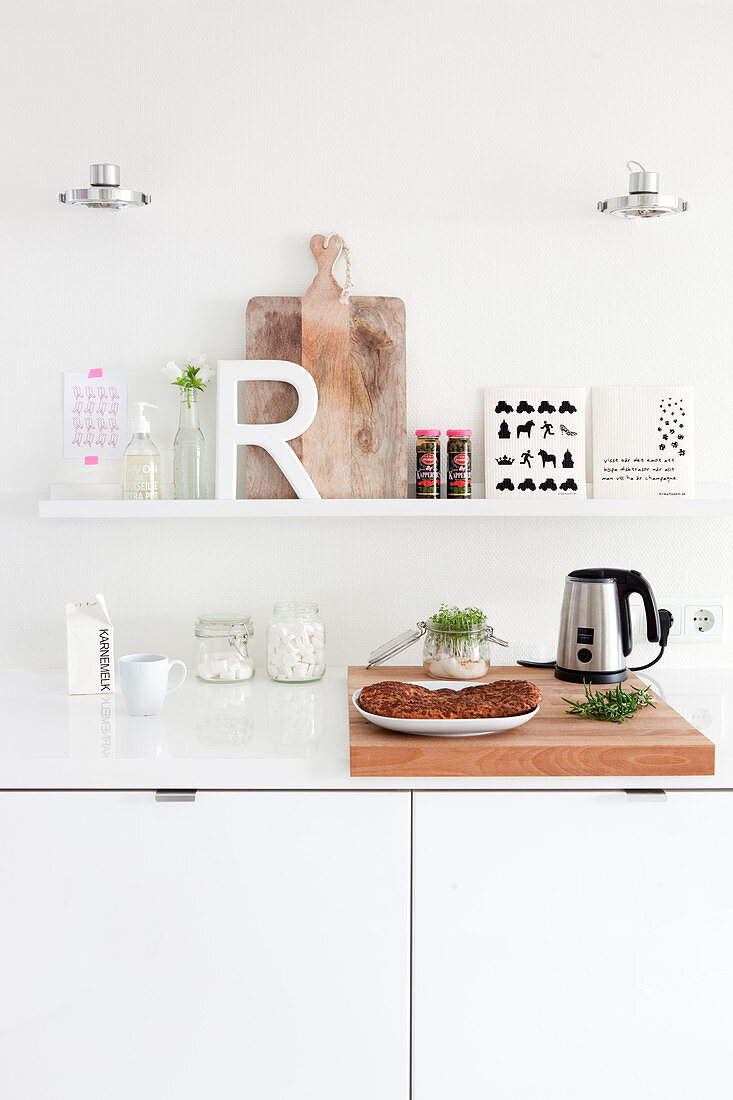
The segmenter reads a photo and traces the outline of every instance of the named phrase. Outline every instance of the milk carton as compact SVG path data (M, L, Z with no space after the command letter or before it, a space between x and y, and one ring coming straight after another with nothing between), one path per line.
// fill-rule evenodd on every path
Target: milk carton
M68 690L69 695L84 694L104 694L114 692L114 664L113 629L103 596L98 593L94 601L66 604L67 632Z

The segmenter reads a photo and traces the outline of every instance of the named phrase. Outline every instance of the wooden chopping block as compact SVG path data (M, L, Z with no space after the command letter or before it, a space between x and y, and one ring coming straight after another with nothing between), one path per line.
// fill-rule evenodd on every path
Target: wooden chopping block
M323 235L315 235L309 243L319 270L304 297L260 297L251 299L247 308L247 358L281 359L299 363L313 375L319 392L319 411L311 428L291 444L324 498L357 497L406 497L407 490L406 388L405 371L405 304L397 298L359 296L342 303L342 289L331 272L342 248L334 237L325 248ZM245 384L248 422L276 422L292 416L297 400L293 388L284 383L260 381ZM250 446L246 459L246 488L248 498L295 497L294 492L268 454Z
M384 666L370 669L350 667L348 677L351 776L497 776L518 777L567 776L687 776L715 774L715 745L663 700L657 697L654 707L639 712L621 726L568 715L566 697L583 697L582 686L557 680L552 669L495 666L479 683L500 679L528 679L542 689L543 699L537 716L525 724L499 734L462 738L437 738L384 731L362 717L352 703L352 694L367 684L382 681L431 681L422 667ZM644 686L632 673L623 688Z

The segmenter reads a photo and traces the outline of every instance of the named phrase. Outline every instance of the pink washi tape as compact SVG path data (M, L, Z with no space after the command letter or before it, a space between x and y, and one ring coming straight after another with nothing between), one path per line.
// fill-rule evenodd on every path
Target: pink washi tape
M85 456L84 462L86 466L93 465L97 465L99 460L97 455L92 456Z
M95 368L90 370L88 374L88 378L98 378L103 377L103 369L99 368Z

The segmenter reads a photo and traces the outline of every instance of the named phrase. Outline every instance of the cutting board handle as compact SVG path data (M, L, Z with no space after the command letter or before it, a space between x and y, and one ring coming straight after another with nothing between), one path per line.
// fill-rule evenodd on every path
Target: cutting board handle
M331 236L328 245L324 248L325 237L321 234L315 234L310 241L310 247L318 266L318 272L306 293L305 297L310 301L315 300L330 304L335 303L341 304L340 299L342 288L332 274L332 270L342 251L342 244L335 235Z

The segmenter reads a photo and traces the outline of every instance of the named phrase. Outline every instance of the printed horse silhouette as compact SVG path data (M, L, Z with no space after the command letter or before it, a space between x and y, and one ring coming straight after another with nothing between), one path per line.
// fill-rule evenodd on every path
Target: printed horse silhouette
M550 454L543 449L541 449L537 452L542 459L543 468L549 464L554 468L556 467L556 457L554 454Z
M521 425L517 425L516 434L518 439L521 433L525 433L529 439L532 429L535 425L535 421L529 420L525 424Z

